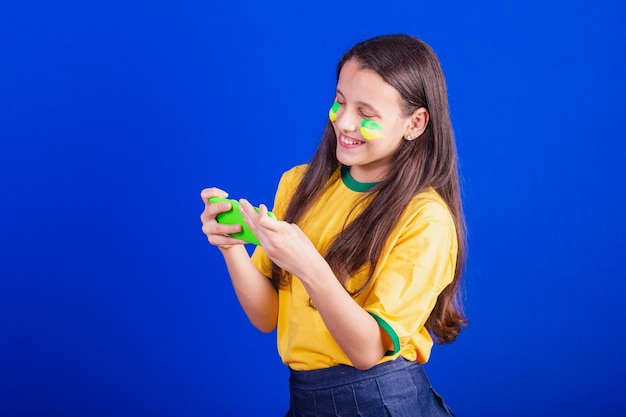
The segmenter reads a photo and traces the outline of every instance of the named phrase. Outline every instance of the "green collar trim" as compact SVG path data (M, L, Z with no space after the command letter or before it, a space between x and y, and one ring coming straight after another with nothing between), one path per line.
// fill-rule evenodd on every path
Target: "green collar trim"
M370 190L380 183L374 182L365 183L359 182L352 177L349 171L349 167L342 165L341 168L341 175L344 185L354 192L365 192Z

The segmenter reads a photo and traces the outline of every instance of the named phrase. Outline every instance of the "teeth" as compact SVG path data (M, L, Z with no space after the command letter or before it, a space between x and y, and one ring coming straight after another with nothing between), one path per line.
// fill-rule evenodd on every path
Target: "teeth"
M342 135L342 142L348 145L356 145L361 143L361 141L355 140L348 137Z

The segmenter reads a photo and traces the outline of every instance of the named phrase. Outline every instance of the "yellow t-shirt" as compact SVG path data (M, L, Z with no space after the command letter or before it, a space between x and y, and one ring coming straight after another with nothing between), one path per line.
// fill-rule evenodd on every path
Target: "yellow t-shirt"
M423 363L428 360L433 342L424 325L440 293L453 280L457 250L457 240L454 222L446 204L436 191L431 189L414 197L405 210L383 249L371 283L355 300L360 305L376 319L379 324L389 335L394 347L380 362L394 359L400 355L409 360ZM308 370L324 368L340 364L352 365L348 358L334 340L317 310L309 306L310 297L297 277L291 277L290 284L279 289L279 312L277 328L279 353L284 363L294 370ZM347 170L338 171L330 180L324 193L298 224L322 255L343 227L363 211L363 205L355 208L364 191L374 185L355 182ZM306 165L300 165L283 174L277 190L273 212L281 219L292 196L306 169ZM261 247L257 247L252 257L253 264L267 277L271 277L271 262ZM347 283L350 288L366 279L367 272L364 268Z

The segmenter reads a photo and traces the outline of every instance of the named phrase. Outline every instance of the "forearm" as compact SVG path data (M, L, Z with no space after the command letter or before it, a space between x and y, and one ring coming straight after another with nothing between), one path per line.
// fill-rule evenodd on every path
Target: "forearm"
M257 268L253 265L247 252L242 244L226 248L219 248L222 254L226 263L236 295L243 309L250 321L255 327L264 332L270 332L276 327L278 311L278 293L271 283L269 279L260 273Z
M354 301L338 281L329 265L310 240L297 225L272 219L267 216L265 207L261 206L258 214L248 202L242 201L242 211L246 222L261 242L268 257L283 270L288 271L299 278L318 310L332 336L350 360L354 366L360 369L366 369L376 364L383 356L387 350L389 340L381 331L376 320Z
M383 357L387 350L388 340L382 332L375 319L360 306L352 298L339 282L326 262L317 262L317 266L311 269L309 273L305 273L301 280L332 336L357 369L367 369L376 364Z

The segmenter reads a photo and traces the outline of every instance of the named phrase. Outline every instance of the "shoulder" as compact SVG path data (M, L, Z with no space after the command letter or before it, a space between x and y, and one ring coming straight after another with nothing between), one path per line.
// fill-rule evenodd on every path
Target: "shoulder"
M294 167L283 173L280 179L277 189L275 197L273 212L280 218L284 215L289 202L293 196L294 193L301 181L307 168L307 164L303 164Z
M455 222L446 202L433 188L415 196L408 205L403 213L391 240L394 245L406 243L413 249L425 255L429 253L435 259L442 255L453 263L458 249L458 240Z
M430 189L415 196L408 205L403 214L405 221L412 222L423 222L436 223L450 227L454 229L454 220L446 202L434 189Z
M280 181L281 185L292 186L297 185L301 180L309 164L302 164L293 167L287 171L283 173Z

